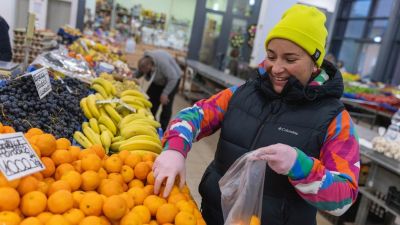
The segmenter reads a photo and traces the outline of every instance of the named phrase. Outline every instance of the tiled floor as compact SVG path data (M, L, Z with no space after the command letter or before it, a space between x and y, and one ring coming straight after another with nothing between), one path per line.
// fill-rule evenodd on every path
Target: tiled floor
M190 188L192 195L196 201L200 206L201 198L198 192L198 186L204 171L208 165L212 160L214 156L215 151L219 136L219 132L218 132L194 144L191 151L190 151L186 162L187 174L187 182ZM173 116L180 110L191 105L181 96L177 95L175 99L173 110ZM317 219L317 225L329 225L331 224L318 214Z

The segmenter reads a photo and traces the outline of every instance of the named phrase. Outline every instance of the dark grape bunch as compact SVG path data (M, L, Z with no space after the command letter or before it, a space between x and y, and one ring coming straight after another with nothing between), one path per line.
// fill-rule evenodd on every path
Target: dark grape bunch
M25 77L9 81L6 86L0 89L0 120L3 124L12 126L18 131L25 132L32 127L36 127L54 135L58 138L65 137L72 140L72 135L75 130L80 130L84 117L79 103L82 98L88 95L89 89L85 84L77 80L70 78L65 78L63 83L59 80L55 80L51 78L52 90L48 95L41 99L39 99L32 77ZM67 84L72 93L69 92L66 86Z

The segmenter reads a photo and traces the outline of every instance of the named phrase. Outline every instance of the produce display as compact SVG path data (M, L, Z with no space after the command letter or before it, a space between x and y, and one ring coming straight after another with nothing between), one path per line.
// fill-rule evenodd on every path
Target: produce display
M138 90L132 89L117 93L116 87L108 80L101 78L97 78L93 80L91 88L97 92L88 96L81 100L80 105L84 114L89 121L82 124L82 132L78 131L74 133L75 140L81 145L87 148L95 144L100 144L105 148L107 153L111 150L113 152L119 152L125 150L133 151L134 150L143 150L160 153L162 149L160 139L158 135L157 130L160 126L159 122L155 121L153 116L150 111L151 105L146 96ZM97 101L103 101L101 104ZM108 102L103 102L108 99Z
M155 195L153 191L155 179L151 170L156 154L142 151L124 151L108 156L99 144L82 150L79 146L72 146L68 139L62 138L57 139L52 135L37 128L31 128L25 136L45 166L46 170L8 182L0 172L0 224L5 225L105 225L109 224L132 225L152 224L201 225L205 223L197 206L193 200L186 185L180 190L175 184L171 193L167 198L163 198L163 186L159 195ZM12 133L12 127L0 125L0 132Z
M400 141L396 141L388 140L387 138L379 136L380 137L375 137L372 141L373 146L373 150L374 150L381 153L390 158L396 159L396 160L400 161L400 150L399 145L400 147Z
M13 126L18 131L24 132L33 127L39 127L46 132L52 132L57 138L64 137L72 140L72 136L75 130L79 129L84 118L83 114L79 106L80 99L88 94L88 89L86 85L74 79L66 78L62 81L51 78L52 91L48 95L41 99L39 98L35 85L31 76L8 81L4 87L0 88L0 99L1 103L0 108L0 121L7 125Z

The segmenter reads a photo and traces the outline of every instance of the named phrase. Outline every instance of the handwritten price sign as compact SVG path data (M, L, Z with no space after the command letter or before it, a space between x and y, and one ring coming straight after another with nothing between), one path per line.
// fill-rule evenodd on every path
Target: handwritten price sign
M0 135L0 169L3 174L9 181L23 177L28 175L34 173L41 171L45 169L45 167L33 149L20 131L19 133L5 134Z
M46 68L42 68L37 70L36 70L33 72L31 74L33 78L39 97L41 99L46 96L46 95L52 91L50 80L47 69Z

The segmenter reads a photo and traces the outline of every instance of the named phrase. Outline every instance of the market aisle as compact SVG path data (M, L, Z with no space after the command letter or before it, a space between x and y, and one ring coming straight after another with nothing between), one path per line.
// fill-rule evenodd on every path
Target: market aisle
M198 186L200 182L203 173L208 165L213 159L219 136L219 131L214 134L194 144L192 149L186 162L187 172L187 183L191 191L193 197L200 207L201 198L198 192ZM180 94L176 95L173 110L173 116L182 109L191 106ZM317 219L317 225L332 225L329 222L318 214Z

